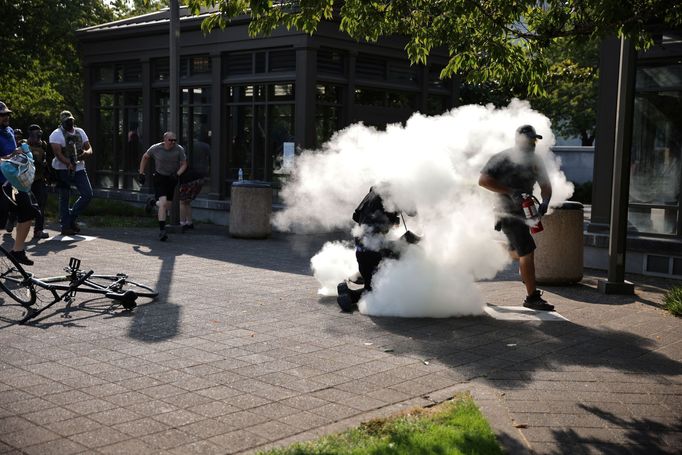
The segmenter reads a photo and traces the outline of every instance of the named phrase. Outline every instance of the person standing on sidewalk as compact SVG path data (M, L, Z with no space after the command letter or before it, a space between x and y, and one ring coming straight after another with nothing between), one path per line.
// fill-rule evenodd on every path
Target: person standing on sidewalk
M497 217L496 230L501 230L507 236L512 257L518 260L521 277L525 285L527 294L522 306L537 310L551 311L555 308L542 298L542 292L536 288L534 257L535 243L530 233L522 207L523 193L532 194L536 182L540 185L542 200L538 211L541 216L546 213L552 194L551 184L543 162L535 153L536 140L542 138L531 125L523 125L516 130L515 146L494 155L483 168L479 180L479 185L497 194L498 198L496 207Z
M77 223L77 218L87 206L92 198L93 192L85 167L84 160L93 154L93 150L89 141L88 137L83 129L75 126L75 120L71 112L65 110L60 113L60 126L51 133L48 140L55 156L52 161L52 165L57 174L57 186L59 194L59 206L61 229L61 235L73 235L78 233L80 229ZM70 206L71 185L76 186L79 196L71 208Z
M28 137L27 141L33 155L35 168L35 177L31 189L38 205L39 211L36 215L34 227L34 231L33 240L37 241L41 239L49 238L49 234L43 231L44 227L44 213L47 200L47 185L48 169L47 165L48 145L42 138L43 133L41 127L36 124L31 124L28 129Z
M0 225L5 225L7 216L11 212L15 213L17 220L16 233L14 245L10 253L19 263L26 265L34 265L33 261L27 257L24 249L25 241L28 235L32 221L35 217L36 211L31 203L29 193L15 190L9 183L4 175L0 171ZM4 102L0 101L0 159L4 160L23 152L17 145L13 130L9 125L10 116L12 112Z
M159 240L165 242L168 238L166 226L167 213L171 206L176 186L179 178L187 168L187 160L184 148L177 143L177 135L171 131L164 133L162 142L152 145L143 155L139 167L138 183L143 186L146 180L145 172L149 159L154 158L155 170L153 177L153 181L155 193L155 197L158 202Z

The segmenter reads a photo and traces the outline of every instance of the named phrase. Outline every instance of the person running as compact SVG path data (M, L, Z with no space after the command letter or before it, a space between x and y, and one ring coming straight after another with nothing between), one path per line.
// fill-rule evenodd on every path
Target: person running
M168 240L166 225L167 213L171 206L176 186L179 178L185 171L187 167L187 160L184 148L177 143L177 137L175 133L169 131L164 133L162 142L152 145L143 155L139 167L138 183L144 185L146 178L145 173L148 160L154 158L155 169L153 180L156 201L158 199L158 214L159 230L158 239L163 242Z

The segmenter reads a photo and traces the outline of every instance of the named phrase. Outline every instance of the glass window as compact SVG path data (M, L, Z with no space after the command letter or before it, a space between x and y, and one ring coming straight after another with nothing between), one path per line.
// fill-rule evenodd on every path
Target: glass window
M138 190L139 186L135 180L141 157L144 151L142 126L143 122L142 93L135 91L130 92L102 93L97 95L96 120L96 142L97 146L95 187L134 190Z
M355 89L355 103L360 105L371 106L386 106L386 96L385 92L377 89L372 89L359 87Z
M229 166L227 174L228 181L236 180L240 167L243 171L245 179L278 181L283 159L284 142L295 142L294 133L295 88L293 83L273 83L269 84L242 86L234 86L226 88L229 114L227 128L229 141L228 150L228 160Z
M448 109L449 96L429 94L427 97L427 105L426 110L428 115L437 115L441 114Z
M228 76L248 75L253 73L253 58L252 53L230 53L225 55L223 59L224 73Z
M281 72L296 71L296 54L294 50L288 50L284 51L269 51L269 72Z
M317 66L318 72L328 74L341 75L345 75L345 55L343 51L326 48L320 48L317 54Z
M316 99L318 103L324 103L341 104L343 103L342 96L343 89L339 86L330 84L317 84L316 89Z
M283 101L285 100L294 101L294 93L293 84L289 83L290 84L274 84L269 86L269 100L278 100Z
M386 80L386 67L387 63L385 60L373 55L360 54L356 61L356 73L358 78L376 80Z
M162 81L169 80L170 76L169 59L167 58L160 58L152 61L153 80Z
M679 234L678 227L680 182L682 175L681 153L682 143L682 91L637 92L635 99L631 161L630 194L630 202L629 219L631 227L640 231L664 234Z
M113 82L113 65L97 65L94 69L94 76L95 82L108 83Z
M405 83L411 85L417 85L419 78L419 66L411 66L405 62L405 64L391 63L388 68L388 75L387 79L391 82L400 83Z
M636 85L637 89L657 89L674 88L678 89L682 88L682 64L671 65L648 67L638 67L636 75Z

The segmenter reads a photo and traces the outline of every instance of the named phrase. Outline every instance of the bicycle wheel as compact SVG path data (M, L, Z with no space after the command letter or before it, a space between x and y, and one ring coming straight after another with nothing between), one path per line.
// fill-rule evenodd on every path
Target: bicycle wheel
M31 281L31 277L8 251L0 246L0 287L15 300L24 306L32 306L36 301L36 291Z
M110 292L122 294L128 291L133 291L138 297L153 298L158 297L158 292L149 286L130 280L127 276L103 275L92 275L84 284L85 286L105 288Z

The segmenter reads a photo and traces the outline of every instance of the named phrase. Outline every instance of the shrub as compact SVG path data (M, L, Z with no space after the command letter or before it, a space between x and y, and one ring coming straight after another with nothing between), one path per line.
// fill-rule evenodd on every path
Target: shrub
M665 295L663 300L664 302L664 308L674 315L678 317L682 317L682 287L676 286L669 290Z

